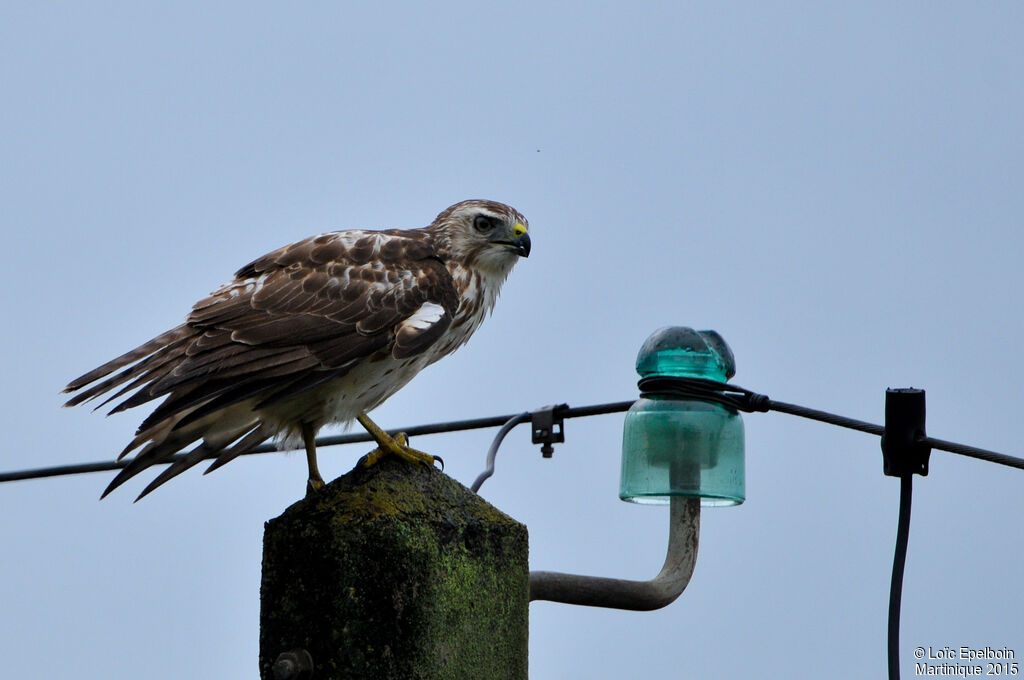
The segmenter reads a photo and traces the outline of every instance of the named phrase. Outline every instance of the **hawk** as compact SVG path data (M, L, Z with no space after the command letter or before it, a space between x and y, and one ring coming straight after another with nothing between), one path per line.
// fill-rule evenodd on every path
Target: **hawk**
M215 458L207 473L273 437L286 446L305 444L309 491L325 485L316 463L315 436L325 424L360 422L379 444L366 463L391 453L412 462L434 463L435 457L410 448L402 434L391 438L366 415L411 380L420 370L464 345L494 306L502 284L519 258L529 256L531 245L526 218L509 206L488 200L467 200L443 210L429 226L420 229L352 230L329 232L280 248L242 267L231 281L195 304L184 323L70 382L64 392L79 392L64 405L74 406L119 388L96 408L129 395L112 408L111 414L162 398L117 459L139 450L107 487L101 498L138 473L199 442L193 449L170 465L145 488L136 500L204 459Z

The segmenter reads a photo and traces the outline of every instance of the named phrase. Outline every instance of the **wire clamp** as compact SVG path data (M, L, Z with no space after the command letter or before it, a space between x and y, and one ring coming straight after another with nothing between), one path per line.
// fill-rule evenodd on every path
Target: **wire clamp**
M546 406L531 412L532 444L541 444L541 451L544 458L551 458L554 451L552 444L557 443L564 443L564 411L568 410L568 404L562 404Z
M925 424L925 390L910 388L889 389L886 390L885 415L885 426L881 441L885 475L899 477L916 474L927 476L931 445L926 441Z

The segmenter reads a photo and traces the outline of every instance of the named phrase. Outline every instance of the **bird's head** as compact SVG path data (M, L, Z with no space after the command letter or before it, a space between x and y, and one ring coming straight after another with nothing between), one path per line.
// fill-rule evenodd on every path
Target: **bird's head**
M508 273L519 257L528 257L531 249L531 243L526 218L513 208L501 203L485 200L468 200L453 205L440 213L429 228L435 235L439 249L449 258L474 268L504 275Z

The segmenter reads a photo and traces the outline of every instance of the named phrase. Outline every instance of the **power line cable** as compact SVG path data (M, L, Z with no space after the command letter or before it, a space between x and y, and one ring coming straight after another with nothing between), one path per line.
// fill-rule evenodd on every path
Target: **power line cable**
M640 381L641 395L656 393L673 395L680 398L713 401L747 412L777 411L879 436L885 432L883 426L819 410L775 400L734 385L699 379L685 378L647 378ZM127 460L64 465L13 471L0 473L0 483L95 472L119 470L128 464ZM480 418L417 425L396 429L412 436L499 427L520 414L507 414ZM919 441L937 449L1024 470L1024 460L993 451L925 436ZM623 412L633 405L633 400L607 403L562 409L559 414L564 418L575 418ZM373 441L366 432L319 437L315 444L320 447ZM272 444L266 444L255 448L243 455L270 453L283 450ZM178 454L163 462L169 464L188 454ZM672 380L675 384L658 384L663 380Z
M120 470L128 464L128 460L63 465L6 472L0 473L0 483L96 472ZM406 433L409 437L421 435L473 430L500 426L520 414L508 414L480 418L424 424L394 429ZM623 401L563 409L559 411L561 417L566 418L586 417L627 411L634 401ZM368 432L318 437L316 442L317 448L330 446L373 441ZM250 455L277 452L285 450L271 444L264 444L241 455ZM168 465L182 458L188 454L178 454L161 462ZM217 457L211 454L210 459Z

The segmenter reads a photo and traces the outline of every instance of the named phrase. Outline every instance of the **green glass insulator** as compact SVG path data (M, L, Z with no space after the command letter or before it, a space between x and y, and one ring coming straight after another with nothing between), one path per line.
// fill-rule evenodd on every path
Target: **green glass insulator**
M665 504L673 496L700 497L703 505L736 505L745 500L744 433L742 420L736 409L712 402L655 394L641 397L627 412L624 426L620 499L638 503ZM641 377L692 377L724 382L735 374L735 360L729 347L716 331L696 331L686 327L667 327L658 330L647 339L637 356L636 367Z

